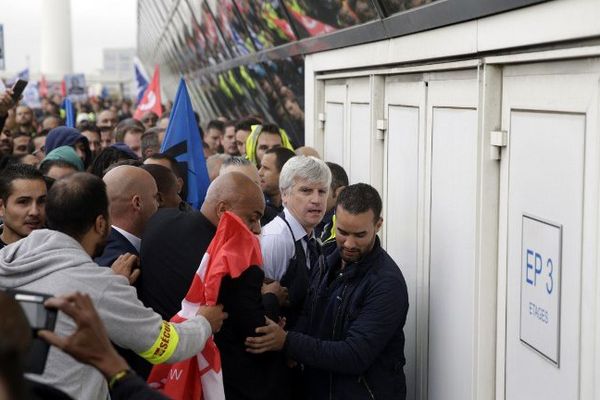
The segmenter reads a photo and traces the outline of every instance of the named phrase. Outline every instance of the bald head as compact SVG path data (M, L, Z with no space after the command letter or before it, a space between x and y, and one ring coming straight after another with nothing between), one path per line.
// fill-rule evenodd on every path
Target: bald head
M201 211L214 225L218 225L219 220L225 211L230 211L239 216L254 233L260 233L260 219L263 215L265 204L263 195L258 185L245 175L239 172L231 172L219 176L212 182L208 189Z
M146 171L138 167L130 166L119 166L108 171L103 178L107 188L107 193L110 203L110 215L113 225L118 227L140 238L147 221L156 211L158 207L157 202L157 187L154 178Z
M302 147L298 147L295 151L295 154L301 156L299 155L310 156L315 157L319 159L321 158L317 150L311 147L307 146L300 146Z

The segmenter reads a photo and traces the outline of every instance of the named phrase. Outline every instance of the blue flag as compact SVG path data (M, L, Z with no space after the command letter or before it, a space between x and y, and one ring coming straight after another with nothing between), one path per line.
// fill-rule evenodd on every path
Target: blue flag
M193 111L191 102L184 79L181 78L174 102L164 140L161 147L161 153L165 153L175 157L180 164L185 164L187 172L187 202L196 209L200 208L204 200L210 182L204 156L203 148L197 123Z
M66 126L71 128L75 128L76 125L75 112L74 106L69 98L65 98L64 103L64 107L66 114L65 120L65 124Z

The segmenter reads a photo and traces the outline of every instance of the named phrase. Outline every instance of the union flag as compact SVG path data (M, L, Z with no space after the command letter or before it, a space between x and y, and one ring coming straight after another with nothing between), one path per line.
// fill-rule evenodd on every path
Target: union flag
M142 99L138 105L134 114L134 119L140 120L144 113L148 111L152 111L160 117L162 113L160 86L159 69L158 65L156 65L155 68L151 83L148 86L143 95Z
M226 211L220 221L214 238L207 249L194 278L191 286L182 303L182 309L170 321L177 323L195 316L201 305L213 305L217 303L221 281L226 275L236 279L251 265L262 265L262 257L259 241L238 216ZM175 400L225 400L219 350L211 336L200 354L187 360L169 365L155 365L148 379L149 384Z

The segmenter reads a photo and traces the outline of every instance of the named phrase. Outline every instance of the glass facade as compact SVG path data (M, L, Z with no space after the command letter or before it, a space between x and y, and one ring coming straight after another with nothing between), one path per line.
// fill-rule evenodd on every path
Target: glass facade
M289 13L289 16L296 30L301 38L313 37L337 31L337 30L376 20L379 16L376 8L370 0L354 0L350 1L330 0L282 0Z
M404 11L425 5L436 0L380 0L385 11L389 15Z
M486 6L474 6L472 0L170 0L138 0L138 53L147 70L152 71L155 64L160 65L163 91L170 99L174 95L180 75L185 78L196 110L199 114L203 127L209 120L222 116L235 120L250 116L258 116L266 122L273 122L285 129L297 146L304 143L304 55L313 52L389 38L466 20L543 0L513 0L511 6L506 6L503 0L482 0ZM414 24L413 13L418 13L421 25Z

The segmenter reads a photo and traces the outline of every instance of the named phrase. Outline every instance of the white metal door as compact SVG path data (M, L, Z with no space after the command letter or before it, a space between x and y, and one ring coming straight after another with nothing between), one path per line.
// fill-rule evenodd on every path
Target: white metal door
M427 121L430 189L429 276L428 376L428 396L429 400L472 399L474 391L474 366L477 330L475 315L477 294L476 287L477 268L476 263L477 232L478 154L478 82L476 69L462 72L433 74L428 78L427 107Z
M347 132L348 136L348 146L346 150L349 156L349 163L346 169L351 184L360 182L371 183L371 156L372 130L371 107L371 98L370 79L367 77L363 78L348 79L347 83L348 87L348 127Z
M593 278L583 285L587 277L595 277L595 250L597 221L598 163L598 86L600 66L597 62L566 62L504 67L503 82L502 127L508 133L508 144L502 159L499 270L498 351L499 357L497 397L513 400L547 399L554 400L593 398L593 386L583 385L586 380L593 380L594 312ZM592 330L582 330L587 324Z
M427 315L423 306L423 291L419 289L423 281L422 253L418 247L422 246L423 228L423 209L421 205L423 200L425 153L426 85L421 74L386 78L385 86L385 118L388 123L385 147L384 188L384 245L387 251L400 267L407 283L410 306L404 330L406 363L405 370L407 385L407 399L412 400L418 398L419 377L426 373L423 363L418 361L420 353L417 348L426 349L425 335L418 333L426 331L426 325L418 325L417 320L426 321ZM416 317L418 309L423 318Z
M371 163L374 149L371 92L371 79L367 77L329 81L325 83L325 100L324 109L325 113L324 146L323 156L325 161L334 162L344 167L348 175L351 184L361 182L373 184L371 177L372 169Z
M347 93L347 86L344 79L343 81L334 81L326 82L325 89L325 98L324 107L325 119L323 145L324 145L323 154L324 160L336 163L347 169L344 147L346 143L345 136L346 125Z

